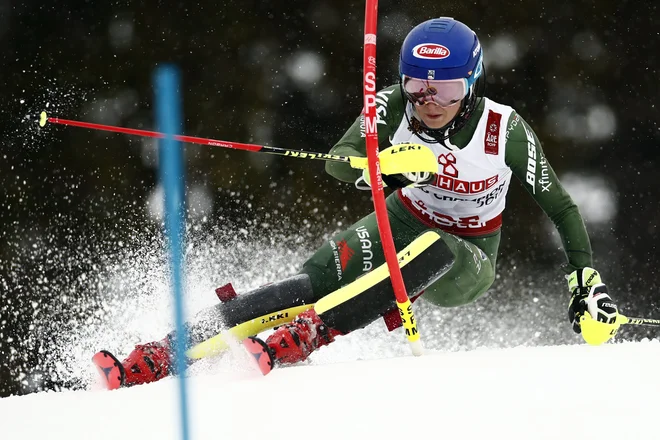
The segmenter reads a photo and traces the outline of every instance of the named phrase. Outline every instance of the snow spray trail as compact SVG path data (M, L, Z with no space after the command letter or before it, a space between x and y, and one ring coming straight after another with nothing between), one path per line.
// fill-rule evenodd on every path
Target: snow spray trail
M123 357L138 343L162 338L172 327L172 307L161 238L157 228L135 228L132 242L117 242L97 231L93 237L82 237L66 249L56 249L46 243L27 247L30 259L61 267L55 277L31 279L30 293L34 313L28 338L14 342L10 362L22 370L21 378L26 392L47 388L62 389L88 388L94 384L96 374L91 367L90 356L100 349L108 349ZM217 304L214 288L231 281L239 293L295 273L323 238L319 234L301 232L282 223L280 230L254 222L250 227L218 226L190 227L187 252L187 313L191 316L205 307ZM484 298L469 306L456 309L438 309L419 301L416 306L427 349L456 351L485 347L508 347L522 345L546 345L552 343L580 342L563 321L563 307L558 312L555 296L541 295L532 286L526 290L506 288L515 282L503 280ZM308 363L325 364L360 359L375 359L406 355L409 349L400 331L388 332L380 319L365 329L341 338L326 349L313 354ZM197 364L191 373L217 371L231 367L231 362L220 357ZM39 352L36 363L21 362L31 352Z
M95 374L90 367L90 356L101 347L125 356L135 343L161 339L172 327L172 308L168 275L165 271L163 248L161 241L152 241L149 246L125 251L112 257L94 273L83 274L85 284L96 290L97 295L81 297L75 306L86 318L69 321L55 333L50 335L52 339L51 351L43 358L44 366L49 366L50 372L66 383L85 386ZM292 241L287 236L271 236L267 239L255 239L245 230L224 230L213 236L192 237L188 242L187 257L187 279L186 308L190 317L203 308L218 303L214 290L221 284L232 282L238 291L244 291L286 276L293 274L305 257L305 249L288 249L285 244Z

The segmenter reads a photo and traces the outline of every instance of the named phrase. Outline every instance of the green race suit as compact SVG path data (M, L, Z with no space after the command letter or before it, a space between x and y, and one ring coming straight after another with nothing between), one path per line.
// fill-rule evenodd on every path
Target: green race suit
M514 111L506 122L506 139L499 142L505 142L505 163L555 225L561 236L568 263L565 269L569 271L592 265L590 242L578 208L563 188L546 159L536 135L526 122ZM436 229L454 257L451 269L424 290L423 298L440 306L459 306L475 300L490 287L494 279L500 235L499 228L481 236L453 234ZM315 295L322 296L354 280L361 275L384 263L384 259L375 217L372 213L329 240L304 264L302 272L310 276ZM390 147L390 139L405 118L406 101L402 97L398 84L379 91L377 101L379 149ZM387 199L388 212L396 249L400 251L419 235L430 228L429 224L419 219L394 192ZM363 116L360 116L331 150L332 155L366 156ZM460 150L470 143L484 110L483 99L465 126L448 141ZM353 183L362 173L344 163L326 162L326 171L339 180ZM529 177L530 164L544 171L541 178ZM410 297L420 292L409 292Z
M432 149L440 163L434 184L421 188L398 190L388 197L386 203L395 246L398 252L408 249L418 249L401 270L409 297L421 297L438 306L449 307L470 303L485 293L494 281L500 236L501 212L509 181L515 176L554 223L561 236L567 259L566 271L592 266L590 242L578 209L561 185L545 157L537 137L525 121L511 108L483 98L464 127L449 139L449 144L435 144ZM205 310L189 326L189 345L193 346L235 325L261 319L265 329L271 319L286 319L289 308L321 303L322 299L333 305L318 313L327 326L345 334L365 326L382 316L391 317L396 308L392 284L387 276L378 278L383 272L376 269L385 264L376 218L373 212L326 241L305 263L297 276L266 285ZM379 91L377 100L379 148L390 147L390 140L416 136L408 128L406 113L413 108L403 100L398 85ZM330 152L338 155L365 156L364 120L360 116ZM327 162L326 171L339 180L353 183L362 174L345 163ZM421 200L431 209L431 218L457 220L446 224L431 222L419 212ZM456 178L448 190L441 185L452 175ZM451 154L455 169L448 167Z

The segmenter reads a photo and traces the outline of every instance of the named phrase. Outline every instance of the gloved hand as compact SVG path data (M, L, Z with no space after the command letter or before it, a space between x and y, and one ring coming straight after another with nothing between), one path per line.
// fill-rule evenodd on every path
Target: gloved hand
M389 175L383 174L382 177L384 184L388 187L394 190L395 189L407 187L422 187L427 185L432 182L435 176L433 173L427 172L407 172L405 173Z
M615 324L618 312L618 308L614 302L610 297L606 285L602 283L600 275L595 269L586 267L572 272L568 277L568 287L571 294L568 310L568 316L573 328L576 333L582 333L581 323L581 319L587 311L592 319L599 322L607 324ZM607 339L611 338L616 332L616 328L612 333Z
M393 189L408 187L418 187L426 185L432 182L438 169L437 158L431 149L424 145L406 143L390 146L379 153L381 174L384 185ZM357 165L363 169L363 173L355 183L356 189L370 190L370 178L365 158L360 158L365 162Z
M435 174L427 172L408 172L404 173L390 175L381 174L382 179L385 187L389 187L393 190L406 187L421 187L429 184L434 181ZM367 169L363 170L363 174L355 183L356 188L362 190L369 190L371 185L369 173Z

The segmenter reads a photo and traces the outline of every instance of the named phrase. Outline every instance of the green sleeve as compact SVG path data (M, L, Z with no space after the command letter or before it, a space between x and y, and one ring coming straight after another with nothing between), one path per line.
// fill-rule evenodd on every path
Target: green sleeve
M581 215L576 205L560 183L554 171L545 157L541 144L533 130L515 111L511 116L508 123L505 160L515 176L519 179L528 192L552 221L561 237L568 264L564 269L568 274L578 268L592 266L592 252L589 237Z
M392 85L378 92L376 97L377 113L377 125L379 145L380 150L390 146L389 138L397 129L406 108L398 85ZM363 112L355 121L342 137L332 148L329 153L338 155L366 157L364 114ZM362 174L361 170L351 168L350 164L344 163L327 161L326 166L326 172L340 181L353 182Z

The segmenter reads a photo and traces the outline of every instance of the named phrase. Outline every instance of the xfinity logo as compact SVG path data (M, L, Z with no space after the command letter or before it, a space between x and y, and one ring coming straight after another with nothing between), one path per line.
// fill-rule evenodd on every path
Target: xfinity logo
M442 59L447 58L450 54L449 49L442 45L433 43L423 43L425 44L420 44L414 47L412 51L414 56L418 58L427 59Z
M539 163L541 166L541 176L538 182L541 186L543 192L549 192L552 185L552 181L550 180L549 173L549 166L545 158L542 154Z

